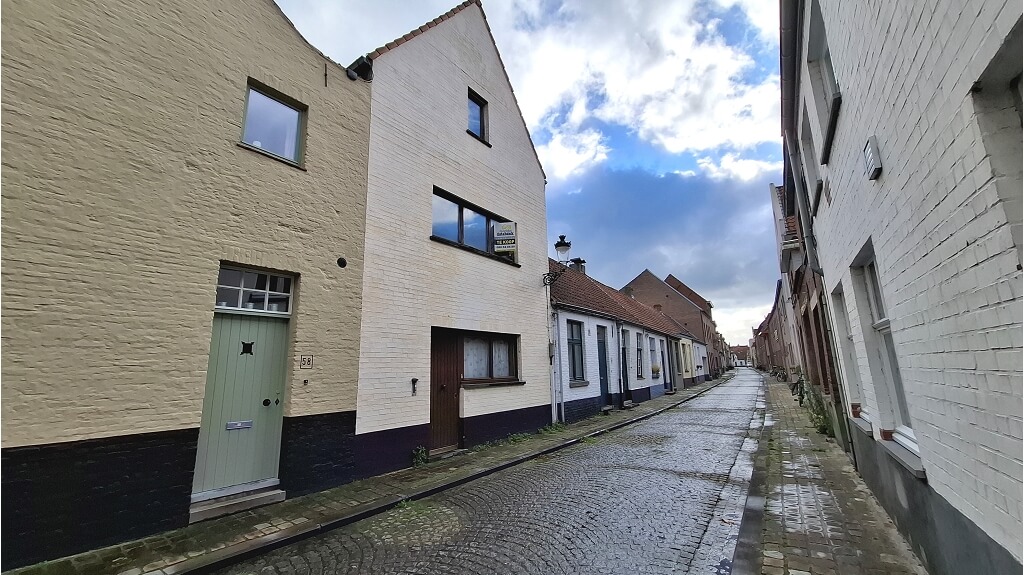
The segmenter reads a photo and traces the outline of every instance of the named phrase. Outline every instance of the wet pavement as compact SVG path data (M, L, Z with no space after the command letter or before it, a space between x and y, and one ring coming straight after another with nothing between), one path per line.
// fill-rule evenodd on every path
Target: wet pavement
M775 422L765 433L767 461L761 556L754 572L763 575L927 575L925 570L855 470L846 454L811 425L808 408L799 406L786 383L772 382L767 385L769 415Z
M741 367L734 379L681 406L654 417L421 500L408 502L391 511L274 551L218 572L224 575L260 574L395 573L521 573L525 574L588 573L729 573L763 414L763 390L759 374Z

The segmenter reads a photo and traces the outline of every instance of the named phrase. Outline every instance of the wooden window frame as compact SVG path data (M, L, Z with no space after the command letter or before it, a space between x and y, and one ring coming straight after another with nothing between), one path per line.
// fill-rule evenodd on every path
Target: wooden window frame
M492 385L516 383L521 383L519 376L519 335L485 332L458 330L458 353L463 366L460 370L460 383L465 386ZM492 376L484 378L464 378L465 364L465 349L464 342L467 337L488 340L488 372ZM494 377L493 353L494 353L493 345L495 341L503 341L508 344L509 352L509 365L510 375L505 377Z
M581 321L567 320L567 343L570 380L577 381L586 381L585 374L586 370L584 350L584 325ZM575 364L573 356L574 350L579 354L580 358L581 373L575 374ZM579 328L579 339L572 338L572 329L574 326Z

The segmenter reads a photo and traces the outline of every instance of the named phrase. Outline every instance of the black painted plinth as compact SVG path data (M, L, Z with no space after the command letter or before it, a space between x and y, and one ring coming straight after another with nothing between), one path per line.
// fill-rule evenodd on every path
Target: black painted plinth
M2 512L2 571L154 534L187 525L198 436L197 428L52 444L10 448L0 451L3 499Z

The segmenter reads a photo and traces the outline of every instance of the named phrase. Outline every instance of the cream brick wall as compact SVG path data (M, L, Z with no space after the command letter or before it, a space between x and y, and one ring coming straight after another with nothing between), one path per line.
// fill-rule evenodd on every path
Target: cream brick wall
M1020 178L1020 136L1018 116L1016 135L997 144L972 91L1021 14L1021 3L988 0L967 5L945 2L822 2L824 22L843 99L830 164L817 167L831 188L832 201L823 200L815 224L828 293L842 281L863 391L862 403L878 427L892 428L893 420L884 387L872 377L862 315L850 266L862 246L872 241L912 420L930 486L1021 560L1022 398L1021 272L1019 266ZM870 135L876 135L884 172L874 183L866 177L862 149ZM800 96L812 117L818 112L806 81L802 81ZM807 122L817 150L822 140L818 122ZM993 170L1003 160L1017 171ZM985 85L981 98L1001 87ZM809 76L804 62L800 78Z
M544 177L479 7L474 4L416 38L374 59L362 333L357 420L357 434L429 422L429 391L411 395L410 378L419 378L419 389L430 390L430 326L516 334L520 336L520 374L526 385L461 391L461 415L465 417L551 403L546 294L540 278L548 271ZM428 239L432 230L432 197L434 185L518 224L519 268ZM488 101L488 147L466 133L468 87Z
M370 89L307 45L270 0L162 3L148 0L101 3L14 0L4 4L2 63L2 209L3 447L19 446L199 426L204 393L217 273L221 260L300 274L293 328L293 368L285 409L289 416L355 408ZM305 172L238 146L249 76L309 105ZM298 372L298 354L314 354L315 369ZM335 266L339 255L349 259L346 270Z
M611 393L619 393L619 366L620 362L619 340L615 321L603 318L560 310L558 310L555 329L558 334L558 349L559 359L556 366L557 378L562 387L562 400L566 402L600 396L599 363L597 337L597 326L605 326L607 330L608 387ZM570 387L568 342L568 331L566 322L571 320L583 323L584 376L590 384L584 387ZM561 367L560 374L557 368Z

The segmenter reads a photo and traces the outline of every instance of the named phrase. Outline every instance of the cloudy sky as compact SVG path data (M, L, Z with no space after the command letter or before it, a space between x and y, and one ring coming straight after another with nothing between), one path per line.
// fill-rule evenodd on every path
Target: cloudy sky
M484 9L547 176L549 244L563 233L573 242L572 255L586 259L589 274L618 289L646 268L663 278L671 272L714 303L715 322L730 344L746 344L753 327L770 311L778 271L768 184L781 182L782 159L779 123L778 3L770 0L483 0ZM344 65L453 8L459 0L276 0L305 38L333 59Z

